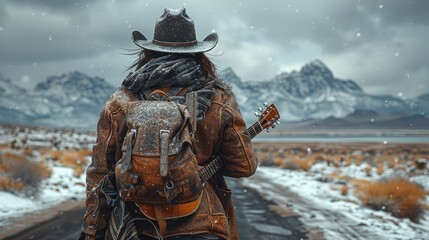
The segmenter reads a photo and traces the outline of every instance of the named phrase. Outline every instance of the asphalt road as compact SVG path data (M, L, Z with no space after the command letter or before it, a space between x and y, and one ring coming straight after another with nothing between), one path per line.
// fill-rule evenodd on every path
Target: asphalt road
M256 190L249 189L241 185L239 180L228 180L233 192L233 197L236 208L240 239L256 239L265 240L288 239L293 240L308 239L307 234L302 223L298 220L298 216L291 214L284 214L273 202L265 200ZM26 240L30 239L41 240L53 240L59 239L68 240L79 238L82 217L85 210L82 208L76 208L71 210L62 212L53 218L35 225L11 236L4 238L4 240Z

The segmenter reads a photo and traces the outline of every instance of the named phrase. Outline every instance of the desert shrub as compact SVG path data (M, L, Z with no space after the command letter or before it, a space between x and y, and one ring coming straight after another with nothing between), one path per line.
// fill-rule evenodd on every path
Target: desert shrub
M397 158L392 158L394 159L390 158L392 159L387 160L387 167L390 168L394 168L398 165L399 159Z
M80 176L83 172L88 162L87 158L86 157L91 155L91 152L86 150L81 150L83 151L66 151L64 152L59 160L60 164L64 165L65 166L72 167L74 170L74 175L76 176Z
M350 180L350 177L347 176L343 174L342 173L340 170L336 170L331 173L327 174L326 174L325 178L326 176L327 181L337 181L346 182Z
M62 155L63 157L63 152L58 150L43 150L45 151L41 151L41 155L42 154L44 159L48 159L56 161L60 159L61 159Z
M310 161L304 159L296 158L291 158L293 159L288 159L284 160L281 166L282 168L292 170L301 170L308 171L312 165Z
M364 155L359 155L355 154L357 155L353 155L350 157L351 159L354 163L354 164L358 166L362 164L366 158Z
M341 194L344 196L348 194L349 187L347 186L349 185L342 185L340 189Z
M50 176L52 172L50 168L45 164L41 162L34 161L22 155L7 152L1 155L0 158L0 168L4 170L2 174L2 184L0 185L0 189L7 191L13 192L17 192L22 191L27 195L36 195L42 180Z
M404 178L395 178L376 182L361 183L359 187L355 188L355 194L364 205L376 210L382 210L390 213L394 216L401 218L408 218L415 222L419 220L425 209L423 202L425 195L425 190L418 185L411 182Z
M348 194L349 188L347 184L332 184L331 186L330 184L330 189L338 191L344 196Z
M24 185L22 182L12 179L8 177L3 176L1 177L0 178L0 189L3 190L11 192L19 192L23 191L25 186Z
M377 168L376 170L378 175L382 175L384 172L384 162L380 162L377 164Z
M262 166L276 166L276 164L274 162L272 157L272 153L265 150L261 150L256 153L259 160L259 164Z
M282 166L284 163L284 157L280 157L276 156L277 157L273 157L271 158L273 163L274 163L274 165L278 167L282 167Z

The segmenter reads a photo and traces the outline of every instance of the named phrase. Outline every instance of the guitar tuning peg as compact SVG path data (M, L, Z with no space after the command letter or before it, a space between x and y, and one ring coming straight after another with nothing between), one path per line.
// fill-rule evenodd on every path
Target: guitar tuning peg
M266 130L268 134L270 132L270 128L268 128Z
M280 121L276 121L276 124L279 125L280 125Z
M266 107L269 105L267 104L269 103L265 102L262 104Z
M272 125L271 127L273 130L276 126L277 125Z
M261 108L260 106L258 109L259 112L262 112L263 110L262 106Z
M254 114L256 117L260 117L260 113L258 112L254 112Z

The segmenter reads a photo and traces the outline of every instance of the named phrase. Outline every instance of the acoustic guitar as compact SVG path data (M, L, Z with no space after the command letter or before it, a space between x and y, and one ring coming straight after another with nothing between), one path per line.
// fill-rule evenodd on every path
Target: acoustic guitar
M161 215L163 219L171 219L188 216L196 211L200 204L202 196L202 193L197 200L188 203L171 205L173 204L156 204L136 203L141 212L150 219L157 220L157 216ZM259 112L255 112L255 115L260 119L252 125L246 130L248 136L252 139L265 129L269 132L269 130L279 124L280 115L276 107L272 104L263 103L266 109L262 111L262 107L258 108ZM222 166L222 160L220 156L218 156L201 168L199 173L202 183L207 182Z

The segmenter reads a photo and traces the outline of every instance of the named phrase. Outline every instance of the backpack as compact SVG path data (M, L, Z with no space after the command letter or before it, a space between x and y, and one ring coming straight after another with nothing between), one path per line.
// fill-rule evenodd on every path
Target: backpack
M115 166L115 175L117 187L121 199L126 202L133 202L143 206L163 206L183 204L197 201L198 206L203 186L199 174L199 167L192 147L193 137L196 126L196 113L197 97L196 92L186 93L186 103L169 100L169 96L160 90L155 90L148 96L150 100L132 101L127 104L126 113L126 124L128 128L122 147L122 156ZM154 100L153 94L164 95L166 100ZM169 219L168 217L155 214L157 218ZM151 214L150 218L155 218Z

